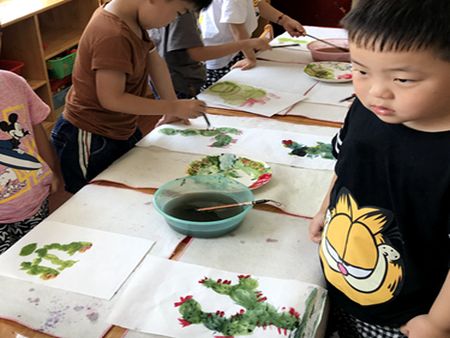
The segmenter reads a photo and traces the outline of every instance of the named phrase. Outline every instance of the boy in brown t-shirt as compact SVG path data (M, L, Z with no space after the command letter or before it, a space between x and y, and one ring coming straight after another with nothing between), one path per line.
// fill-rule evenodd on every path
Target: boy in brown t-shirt
M52 141L60 158L62 171L67 191L75 193L114 161L135 145L142 135L137 126L138 115L164 115L163 122L194 118L205 112L206 106L202 100L177 100L166 64L158 54L145 30L165 26L179 15L193 8L201 9L209 5L212 0L112 0L96 11L87 26L80 40L72 77L73 85L67 96L65 110L52 131ZM145 99L149 75L161 100Z

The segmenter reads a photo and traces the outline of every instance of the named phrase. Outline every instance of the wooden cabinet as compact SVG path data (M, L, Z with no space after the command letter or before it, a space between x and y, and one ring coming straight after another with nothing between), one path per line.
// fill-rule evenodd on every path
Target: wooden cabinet
M52 112L44 124L47 131L51 129L60 112L55 111L52 101L52 95L46 65L47 60L77 45L83 30L98 5L98 0L0 0L0 21L3 31L2 48L0 59L18 60L25 63L22 74L36 93L51 107Z

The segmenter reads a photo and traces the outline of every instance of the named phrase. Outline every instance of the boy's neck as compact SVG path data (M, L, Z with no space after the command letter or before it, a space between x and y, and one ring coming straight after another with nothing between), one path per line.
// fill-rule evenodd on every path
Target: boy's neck
M420 131L425 132L441 132L450 131L450 113L448 114L443 116L432 120L422 121L418 121L406 122L402 124L406 126L409 128Z
M115 15L125 22L134 33L141 39L143 38L142 29L139 24L138 20L138 16L136 2L135 0L120 1L112 1L107 3L104 7L105 10Z

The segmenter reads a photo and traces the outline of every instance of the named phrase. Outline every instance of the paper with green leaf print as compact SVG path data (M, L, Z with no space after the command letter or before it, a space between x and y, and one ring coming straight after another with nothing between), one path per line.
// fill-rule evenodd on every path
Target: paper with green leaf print
M258 61L257 67L248 70L234 69L227 74L214 84L198 95L198 98L204 100L209 106L230 108L269 117L283 112L293 105L304 99L304 93L315 83L302 75L300 67L293 69L290 65L272 62Z
M299 281L256 276L240 272L230 272L197 265L162 259L155 257L149 257L144 262L117 301L109 319L115 325L143 332L171 337L193 337L198 338L237 337L279 338L288 336L293 337L315 337L316 332L324 311L326 291L319 286ZM128 311L132 307L134 311Z
M110 232L99 231L94 229L45 220L38 225L0 256L0 275L14 278L95 297L106 299L110 299L131 273L153 245L155 241L132 237Z

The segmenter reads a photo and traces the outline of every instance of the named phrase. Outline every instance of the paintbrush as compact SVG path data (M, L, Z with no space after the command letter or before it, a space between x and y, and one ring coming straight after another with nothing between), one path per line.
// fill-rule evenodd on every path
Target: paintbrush
M307 36L323 43L331 46L340 50L344 52L349 52L349 49L344 47L342 47L330 42L316 37L309 34L305 33L305 36Z
M287 44L281 45L271 46L272 49L277 48L292 47L296 46L300 46L300 44L298 43L294 43L292 44Z
M341 103L347 101L348 101L355 98L356 96L356 94L352 94L351 96L344 98L338 101Z
M203 113L201 113L207 125L207 130L212 129L211 124L206 114L202 112ZM194 95L194 97L197 101L198 99L196 95Z
M236 203L226 204L208 207L197 208L196 211L212 211L237 207L251 205L263 204L265 203L272 202L278 206L282 204L281 203L268 199L260 199L262 200L248 201Z

